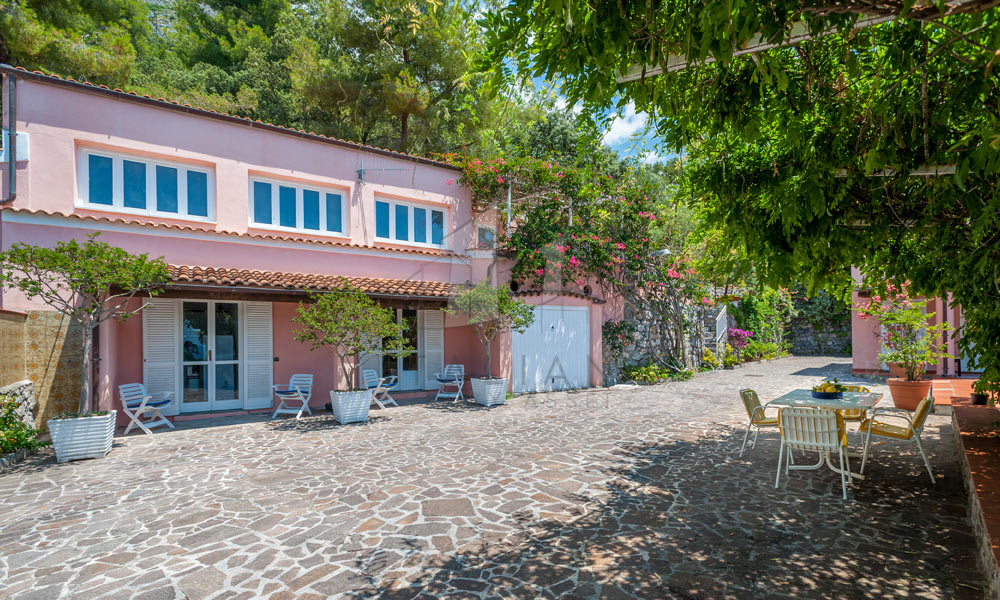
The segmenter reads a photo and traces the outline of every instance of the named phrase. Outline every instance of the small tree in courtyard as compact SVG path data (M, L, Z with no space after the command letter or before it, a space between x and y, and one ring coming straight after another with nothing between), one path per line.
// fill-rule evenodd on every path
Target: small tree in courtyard
M138 296L152 297L169 278L167 266L161 258L150 259L147 254L135 255L97 240L99 233L93 233L83 243L73 240L58 243L52 248L16 243L0 254L0 285L20 290L29 299L37 299L65 315L82 329L82 382L78 411L85 414L91 410L91 371L94 331L103 322L113 317L126 320L148 306L145 302L133 309L127 309L128 302Z
M534 313L532 308L522 301L511 296L509 289L502 287L494 287L486 280L473 287L468 287L459 292L453 303L453 307L445 310L449 314L455 316L462 315L467 316L485 350L485 372L488 379L492 379L491 362L491 346L493 341L499 334L512 331L522 333L534 322Z
M414 349L406 343L404 327L396 322L394 311L380 306L372 299L353 286L342 277L340 291L310 295L310 303L300 303L297 314L292 320L302 328L294 330L294 339L311 345L312 350L324 347L332 348L337 357L348 388L353 389L361 354L386 354L397 357L409 354Z

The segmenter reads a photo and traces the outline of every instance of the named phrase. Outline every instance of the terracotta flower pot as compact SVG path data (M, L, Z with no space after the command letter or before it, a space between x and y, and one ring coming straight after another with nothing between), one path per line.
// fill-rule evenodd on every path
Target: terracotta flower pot
M922 399L928 396L931 390L932 382L928 380L908 381L901 378L891 378L887 382L893 401L894 407L912 411L916 409Z

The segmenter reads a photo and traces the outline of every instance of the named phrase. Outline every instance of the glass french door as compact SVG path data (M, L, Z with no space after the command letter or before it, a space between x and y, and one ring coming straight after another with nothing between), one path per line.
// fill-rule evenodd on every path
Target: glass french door
M418 358L419 354L418 339L419 341L417 311L413 309L396 309L397 322L404 327L404 336L408 345L414 350L405 356L399 357L388 355L382 355L382 376L397 375L399 379L399 389L420 389Z
M182 393L180 412L188 412L239 409L243 403L240 393L241 346L240 329L240 304L236 302L198 301L184 301L182 308Z

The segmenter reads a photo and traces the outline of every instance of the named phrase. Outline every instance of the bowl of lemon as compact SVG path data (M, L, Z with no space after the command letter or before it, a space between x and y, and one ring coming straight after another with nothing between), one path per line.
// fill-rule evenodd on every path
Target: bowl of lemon
M811 391L814 398L823 399L839 399L843 398L843 391L847 388L835 381L824 380L821 384L813 387Z

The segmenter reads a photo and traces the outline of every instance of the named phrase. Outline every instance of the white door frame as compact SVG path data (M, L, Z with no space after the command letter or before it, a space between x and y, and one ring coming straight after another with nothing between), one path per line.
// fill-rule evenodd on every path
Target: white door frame
M246 392L244 383L245 377L245 356L243 340L245 336L245 310L243 301L230 300L177 299L179 304L177 330L180 366L178 387L180 400L179 405L180 413L232 410L242 409ZM206 349L209 359L200 361L184 361L184 331L183 319L185 303L194 303L205 304L207 313ZM238 360L215 361L216 350L215 321L215 308L217 304L235 304L237 308L237 322L239 341L236 345ZM204 366L205 370L206 402L184 403L184 379L186 366ZM216 400L216 367L220 365L233 365L237 365L237 398L229 400Z
M412 354L417 362L417 369L404 371L402 367L403 363L404 357L396 357L396 372L398 376L398 380L399 390L418 390L423 388L421 377L422 368L421 343L419 309L411 309L416 313L415 317L415 327L417 328L416 343L417 347L413 350ZM403 325L403 310L407 309L396 308L394 309L397 324ZM384 376L388 375L383 367L381 375Z

